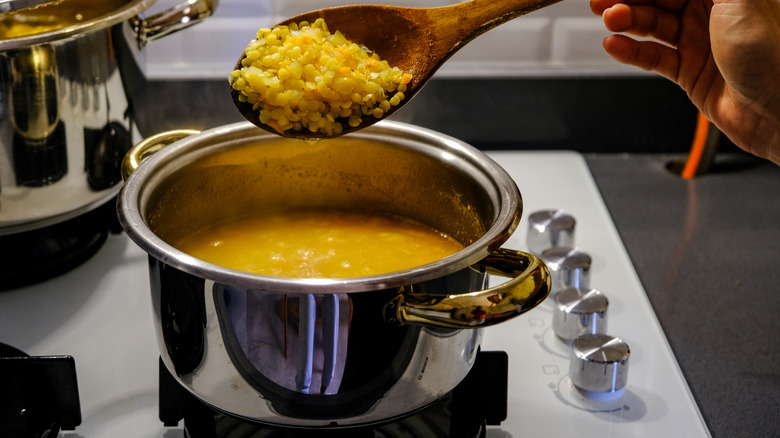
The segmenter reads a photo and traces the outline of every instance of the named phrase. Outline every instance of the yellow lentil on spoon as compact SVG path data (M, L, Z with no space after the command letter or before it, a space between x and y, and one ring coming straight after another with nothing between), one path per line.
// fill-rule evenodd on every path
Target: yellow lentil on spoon
M330 33L324 20L319 18L311 24L304 22L276 26L270 29L260 29L244 51L244 56L229 77L231 88L237 92L239 101L248 103L258 114L258 121L281 134L289 131L306 132L320 136L335 136L341 134L345 124L355 127L361 124L364 117L380 118L392 107L400 104L412 76L389 64L367 49L349 41L338 31Z

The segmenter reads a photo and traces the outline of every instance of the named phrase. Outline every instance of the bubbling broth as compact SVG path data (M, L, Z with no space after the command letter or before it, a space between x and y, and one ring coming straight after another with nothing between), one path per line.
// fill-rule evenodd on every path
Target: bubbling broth
M180 250L207 262L233 269L259 274L284 277L313 278L342 278L375 275L407 269L433 262L461 250L463 245L451 237L421 223L400 217L366 212L325 209L293 209L240 217L222 222L197 231L173 244Z

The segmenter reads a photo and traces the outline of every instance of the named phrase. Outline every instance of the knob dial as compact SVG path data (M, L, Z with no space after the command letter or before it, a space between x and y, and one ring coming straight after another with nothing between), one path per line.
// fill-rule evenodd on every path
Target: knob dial
M575 339L572 344L572 354L570 370L570 378L575 387L585 396L589 398L598 398L607 395L618 397L624 392L628 375L628 363L630 352L628 345L620 338L604 334L586 334Z
M546 264L551 273L552 291L558 291L567 288L588 288L590 283L590 270L592 259L589 254L577 248L567 247L553 247L543 251L540 257Z
M607 326L607 311L609 304L607 297L600 290L581 288L565 288L553 296L555 308L553 315L552 326L556 335L567 342L585 334L605 333Z
M529 225L526 242L529 251L537 255L541 254L544 250L552 247L563 246L574 246L575 229L576 221L574 217L560 210L543 210L532 213L529 217Z

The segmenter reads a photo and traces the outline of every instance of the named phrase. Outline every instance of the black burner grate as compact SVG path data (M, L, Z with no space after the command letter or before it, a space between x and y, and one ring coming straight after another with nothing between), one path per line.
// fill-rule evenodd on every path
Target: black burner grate
M74 358L67 356L29 356L13 347L0 343L0 437L29 438L42 438L57 437L60 430L74 430L81 422L81 412Z

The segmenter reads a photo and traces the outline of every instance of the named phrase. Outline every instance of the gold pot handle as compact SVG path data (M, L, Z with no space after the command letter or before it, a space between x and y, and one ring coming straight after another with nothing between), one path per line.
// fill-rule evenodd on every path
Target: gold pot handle
M416 293L410 288L403 288L400 294L385 306L385 314L388 322L399 324L411 324L460 329L484 327L502 322L526 312L541 303L550 293L551 281L548 269L538 257L527 253L500 248L471 268L482 272L512 278L504 283L482 291L459 294L444 294Z
M192 135L198 134L201 131L181 129L169 131L154 135L143 140L138 143L129 150L123 159L121 167L121 172L123 180L127 180L131 173L135 171L144 159L165 147L177 141Z

